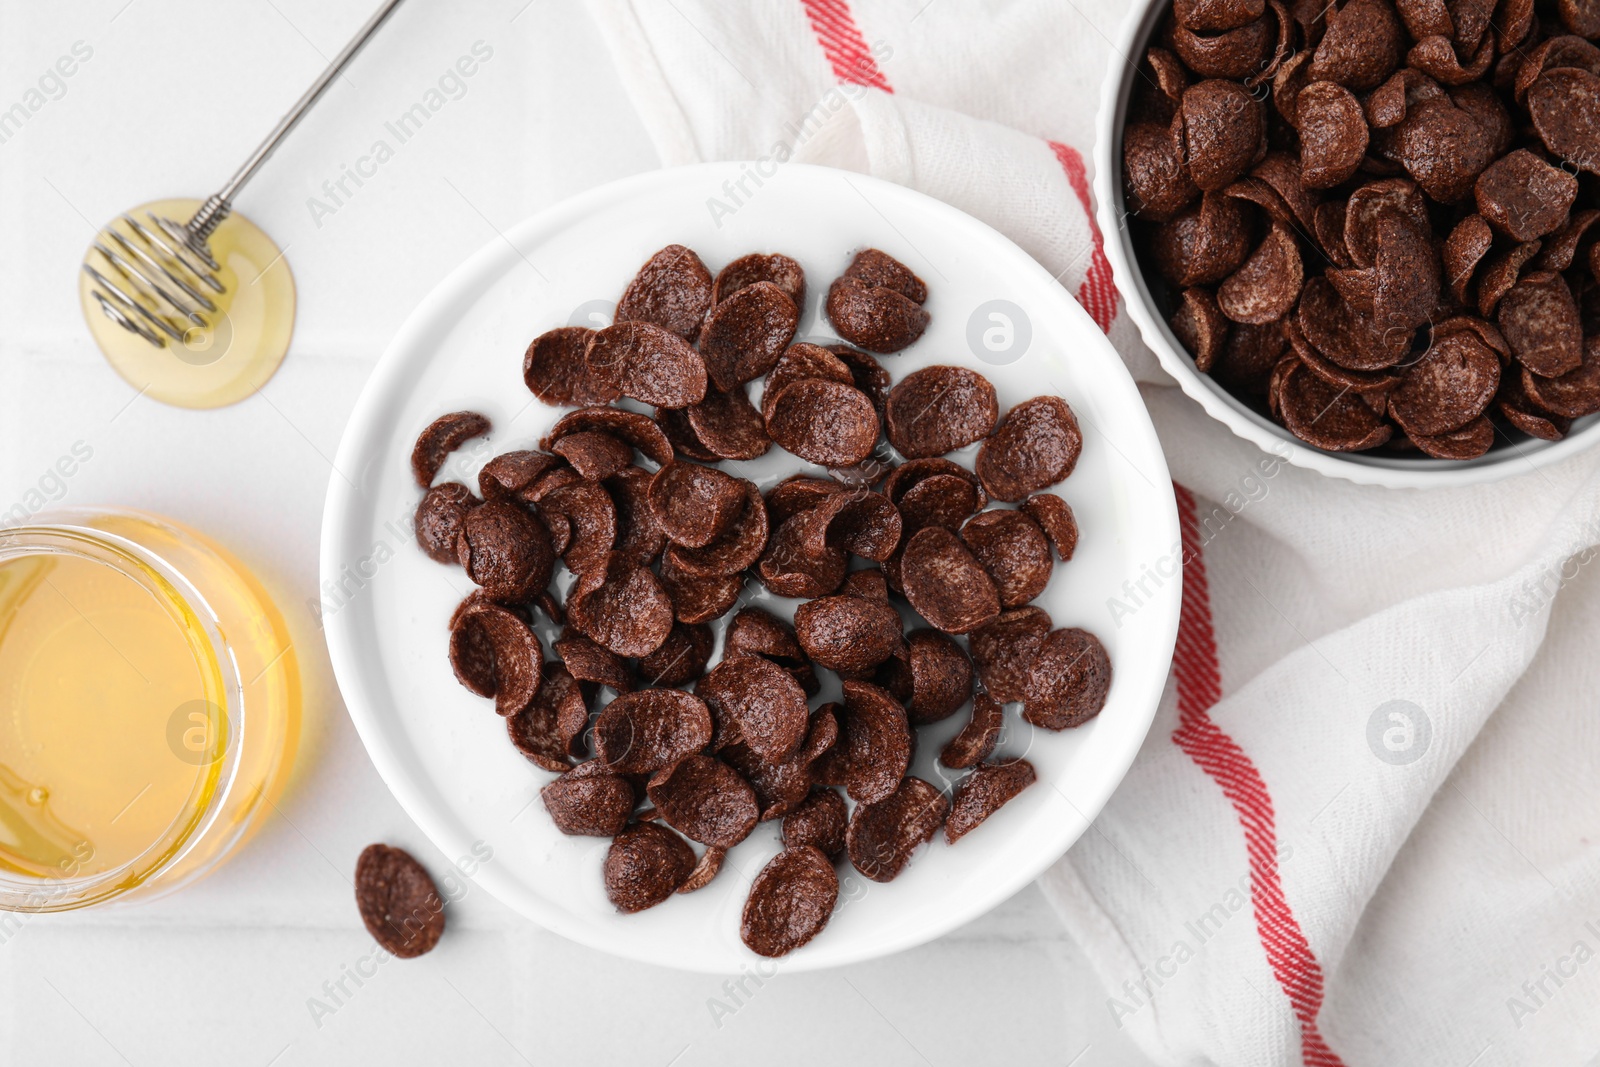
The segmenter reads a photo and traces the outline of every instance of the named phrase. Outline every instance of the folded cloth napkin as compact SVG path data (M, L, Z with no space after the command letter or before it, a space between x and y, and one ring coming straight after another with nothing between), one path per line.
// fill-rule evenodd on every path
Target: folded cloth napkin
M1105 981L1105 1009L1156 1062L1180 1064L1581 1064L1600 1049L1600 921L1600 655L1600 567L1588 567L1600 541L1600 455L1583 455L1488 486L1419 492L1360 487L1297 469L1233 436L1170 383L1123 314L1092 214L1085 163L1094 113L1123 10L1109 0L974 2L970 0L591 0L591 9L665 165L775 154L872 173L947 201L1005 232L1057 275L1108 333L1141 386L1172 467L1182 526L1183 612L1174 669L1156 722L1126 781L1082 841L1041 879L1044 890Z

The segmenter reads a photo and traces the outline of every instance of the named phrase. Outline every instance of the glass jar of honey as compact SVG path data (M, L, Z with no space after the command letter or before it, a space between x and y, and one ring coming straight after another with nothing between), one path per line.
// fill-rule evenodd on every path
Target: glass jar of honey
M214 867L271 814L292 765L299 730L300 694L296 657L284 622L255 578L226 551L176 522L135 511L68 509L0 531L0 909L34 912L76 909L116 900L149 899L188 884Z

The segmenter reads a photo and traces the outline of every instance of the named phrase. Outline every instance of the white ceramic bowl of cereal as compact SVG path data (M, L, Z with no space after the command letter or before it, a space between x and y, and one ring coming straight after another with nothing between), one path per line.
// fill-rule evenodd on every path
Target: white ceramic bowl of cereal
M468 408L490 416L494 430L455 453L443 474L475 485L476 470L493 454L535 443L563 411L533 400L521 379L522 352L534 335L567 323L605 324L623 287L652 252L674 242L694 248L713 271L751 251L784 252L805 266L809 291L797 338L834 337L820 309L828 284L863 246L884 249L927 280L932 324L920 342L881 361L896 379L921 366L950 362L983 372L997 389L1002 410L1040 393L1064 396L1077 415L1085 441L1075 471L1054 490L1072 505L1082 534L1073 560L1060 565L1039 601L1059 627L1082 626L1101 638L1116 672L1104 711L1083 727L1054 734L1026 726L1011 707L998 756L1027 754L1040 779L953 847L937 837L891 883L868 882L841 860L839 905L823 933L778 964L797 971L859 961L920 944L979 916L1037 877L1083 833L1122 778L1149 728L1166 678L1176 632L1180 589L1174 577L1132 614L1110 611L1124 584L1172 555L1178 535L1172 488L1155 433L1134 384L1102 332L1043 268L1001 235L951 207L897 186L836 170L789 165L743 183L749 195L728 196L752 164L712 164L646 174L582 194L510 229L449 275L402 326L367 385L344 436L328 493L322 544L323 584L348 591L323 609L330 655L350 713L378 770L408 812L447 856L480 858L477 882L531 920L582 943L651 964L732 973L758 959L740 940L738 920L753 878L779 849L776 822L761 823L708 886L637 914L621 915L608 902L600 874L608 839L561 835L537 798L553 775L532 765L508 743L504 719L454 680L447 656L447 619L471 586L462 570L430 561L410 538L410 516L420 496L407 462L417 433L440 413ZM965 711L922 730L913 772L949 792L956 775L937 766L936 754L968 717ZM806 465L777 449L737 472L765 487ZM775 598L751 582L747 599L787 618L797 602Z

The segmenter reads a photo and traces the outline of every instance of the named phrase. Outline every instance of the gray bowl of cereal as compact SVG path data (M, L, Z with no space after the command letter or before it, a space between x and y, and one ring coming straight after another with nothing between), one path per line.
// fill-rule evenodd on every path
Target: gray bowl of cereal
M1595 442L1600 425L1600 133L1600 20L1567 3L1548 18L1527 2L1504 0L1495 11L1460 2L1392 6L1387 0L1284 4L1276 0L1162 0L1131 11L1116 47L1125 58L1106 79L1096 152L1097 209L1114 275L1144 339L1186 393L1235 433L1302 466L1365 484L1417 487L1484 482L1552 463Z

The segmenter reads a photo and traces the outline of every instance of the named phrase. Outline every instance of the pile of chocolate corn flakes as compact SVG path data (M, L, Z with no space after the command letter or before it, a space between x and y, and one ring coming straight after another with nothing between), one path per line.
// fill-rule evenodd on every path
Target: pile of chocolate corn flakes
M569 408L535 449L504 452L483 465L477 486L435 481L451 450L491 429L485 416L463 411L438 418L417 439L412 469L425 494L416 512L417 541L432 559L462 566L477 587L449 621L449 656L458 680L505 716L510 741L531 763L560 775L542 788L544 807L562 833L611 837L604 889L618 910L635 913L706 885L761 821L780 821L783 851L754 878L740 933L754 952L778 957L806 943L826 925L837 900L840 856L871 880L890 881L940 829L953 845L1036 779L1025 759L991 759L1009 702L1033 725L1055 731L1085 723L1104 706L1112 669L1100 640L1080 628L1057 628L1035 600L1079 537L1071 507L1048 489L1071 474L1083 443L1074 413L1062 399L1042 395L1002 412L992 384L968 368L934 365L896 379L877 358L914 344L929 323L924 282L879 250L862 251L826 292L825 313L845 345L794 342L807 291L803 268L785 255L747 255L712 275L694 251L674 245L655 253L626 288L611 327L551 329L530 344L523 379L539 400ZM971 707L969 721L939 755L946 768L969 771L950 795L909 773L918 729ZM777 448L795 456L800 472L764 488L737 474L738 465ZM792 625L742 597L750 582L797 603ZM550 660L532 624L537 612L557 628ZM840 699L812 706L827 671L840 678ZM552 589L561 566L573 574L564 605ZM970 467L948 455L978 445Z
M1295 0L1177 0L1140 62L1123 143L1124 184L1140 263L1170 286L1162 295L1173 331L1203 372L1316 448L1465 459L1483 455L1498 439L1561 439L1576 419L1600 411L1600 243L1600 80L1600 5L1591 0Z

